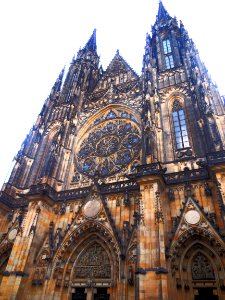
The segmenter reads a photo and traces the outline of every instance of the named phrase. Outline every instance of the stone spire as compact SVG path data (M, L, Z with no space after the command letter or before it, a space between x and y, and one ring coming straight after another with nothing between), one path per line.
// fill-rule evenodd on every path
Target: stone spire
M171 19L171 17L165 8L161 0L160 0L159 5L158 13L156 18L156 22L159 23L167 21L170 19Z
M88 53L91 54L95 56L97 56L97 52L96 37L96 30L95 28L91 36L86 44L83 48L79 50L77 55L77 59L86 57L87 52Z
M83 49L85 49L91 51L97 51L96 38L96 29L94 29L92 34L90 38Z
M58 98L59 96L59 95L61 88L64 74L65 70L65 65L64 67L61 71L55 83L52 88L50 96L51 99L56 100L53 98Z

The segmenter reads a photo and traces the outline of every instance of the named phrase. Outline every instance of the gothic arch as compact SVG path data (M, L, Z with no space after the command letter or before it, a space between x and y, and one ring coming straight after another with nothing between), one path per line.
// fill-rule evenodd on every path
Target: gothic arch
M103 225L97 222L88 221L82 224L72 231L68 233L66 237L57 251L53 259L51 277L55 281L56 291L60 296L63 293L69 295L74 286L82 284L82 286L87 287L91 285L95 286L96 282L112 289L117 283L119 279L118 277L119 271L119 248L111 232ZM82 276L76 276L76 266L82 269L79 265L79 262L83 255L85 255L85 251L93 251L94 246L99 254L99 250L105 258L105 262L109 261L105 269L106 273L102 272L104 276L101 278L94 278L90 281L91 279L84 276L87 272L87 268L85 272L84 270ZM96 266L97 274L101 274L102 265ZM94 266L89 266L89 268L94 269Z
M198 289L203 286L206 288L208 287L216 290L216 291L220 297L221 293L221 289L224 289L224 281L225 277L224 272L224 251L221 247L220 241L216 240L214 236L210 233L204 232L204 235L193 231L186 235L184 233L173 246L173 251L171 251L170 264L171 272L174 284L176 286L179 297L187 293L192 297ZM192 276L192 271L193 261L198 254L202 255L206 260L213 271L215 277L210 279L209 277L201 280L198 280Z
M78 133L77 140L79 140L87 130L90 126L93 126L94 122L101 117L107 114L111 111L115 112L116 113L119 111L124 111L128 113L133 114L137 120L137 122L139 125L140 127L141 123L141 120L140 115L135 109L123 104L110 104L105 107L100 109L91 116L90 116L85 124L82 124L82 128L80 125L78 129L77 127Z
M51 162L52 153L56 150L54 149L57 147L53 147L54 142L56 145L58 141L53 141L58 138L57 136L60 132L60 128L64 125L58 121L53 121L49 126L43 138L42 143L40 146L39 153L41 153L41 156L37 157L37 159L39 162L38 166L37 174L39 178L44 176L46 172L47 168L51 169L53 169L49 171L52 172L54 168L53 163L54 165L53 158ZM51 166L46 166L50 164Z
M190 127L190 123L188 117L187 109L186 104L187 96L179 91L175 92L174 92L169 95L168 96L168 104L169 116L170 128L172 144L173 149L174 159L180 158L184 156L191 156L192 154L192 139ZM189 146L187 147L179 148L177 147L176 138L176 131L175 133L173 114L176 111L178 111L178 106L183 112L185 122L186 130L188 138Z
M190 272L192 280L214 280L216 279L217 271L215 275L215 266L213 261L210 256L209 256L201 249L197 250L192 254L191 260L190 258L189 268L188 268Z
M87 280L86 279L94 280L98 278L107 282L107 280L112 280L113 276L113 263L112 254L110 250L100 236L95 234L88 237L78 246L81 250L78 255L75 261L73 267L73 271L70 273L76 273L71 275L71 280L73 280L73 277L78 280L81 279Z
M168 108L170 112L172 111L174 102L177 101L179 101L181 105L181 106L185 108L185 101L186 97L183 93L176 91L178 92L174 92L168 95L168 100L167 98L168 104Z
M61 125L61 122L59 121L52 121L52 122L48 127L45 133L45 135L49 137L49 139L52 139L59 130Z
M223 263L217 253L208 245L203 242L196 241L195 243L192 243L183 256L183 260L181 262L180 268L182 268L181 273L181 282L184 282L184 289L190 292L191 295L194 295L197 290L203 286L206 288L213 288L220 297L221 295L221 291L224 287L223 283L224 281L224 268Z

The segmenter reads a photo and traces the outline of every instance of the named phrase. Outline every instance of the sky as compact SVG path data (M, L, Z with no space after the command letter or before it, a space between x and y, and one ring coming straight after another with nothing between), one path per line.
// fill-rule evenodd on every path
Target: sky
M146 33L151 31L151 26L154 24L158 8L158 0L47 0L9 0L0 2L0 81L1 86L0 133L0 186L8 178L13 159L37 117L57 77L64 65L68 66L73 56L80 48L84 46L95 28L97 32L97 46L101 64L105 70L118 49L123 57L137 73L141 74L142 61L144 50ZM225 95L225 59L224 22L225 0L163 0L164 5L171 16L176 16L178 20L181 20L198 48L200 55L213 79L217 84L221 95Z

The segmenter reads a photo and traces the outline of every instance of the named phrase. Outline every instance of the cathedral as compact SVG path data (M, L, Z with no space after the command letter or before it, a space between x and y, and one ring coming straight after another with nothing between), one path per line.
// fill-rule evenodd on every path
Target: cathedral
M183 24L170 16L161 0L151 34L147 34L141 75L135 72L118 51L105 70L100 66L96 43L96 34L95 30L85 45L72 60L67 73L63 69L52 88L34 125L28 134L15 158L15 163L8 182L4 183L0 196L0 299L65 300L216 300L225 299L225 110L223 100L199 56L198 51Z

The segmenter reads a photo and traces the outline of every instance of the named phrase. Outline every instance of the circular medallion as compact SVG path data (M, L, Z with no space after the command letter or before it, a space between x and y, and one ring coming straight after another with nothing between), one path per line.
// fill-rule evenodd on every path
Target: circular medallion
M190 210L185 214L185 218L186 222L192 225L193 225L197 224L200 220L200 215L197 211L193 210Z
M121 111L114 110L109 112L98 119L91 125L88 128L86 125L86 130L82 136L77 139L79 141L76 147L76 163L79 171L88 176L94 176L97 172L98 176L105 177L112 175L120 171L129 164L133 162L139 156L141 145L141 130L136 118L135 118L133 114Z
M96 216L99 212L101 208L101 205L99 201L97 200L91 200L87 202L84 206L83 211L84 215L88 218L92 218Z
M14 240L16 238L17 232L17 228L16 230L15 228L11 230L8 235L8 239L10 240Z

